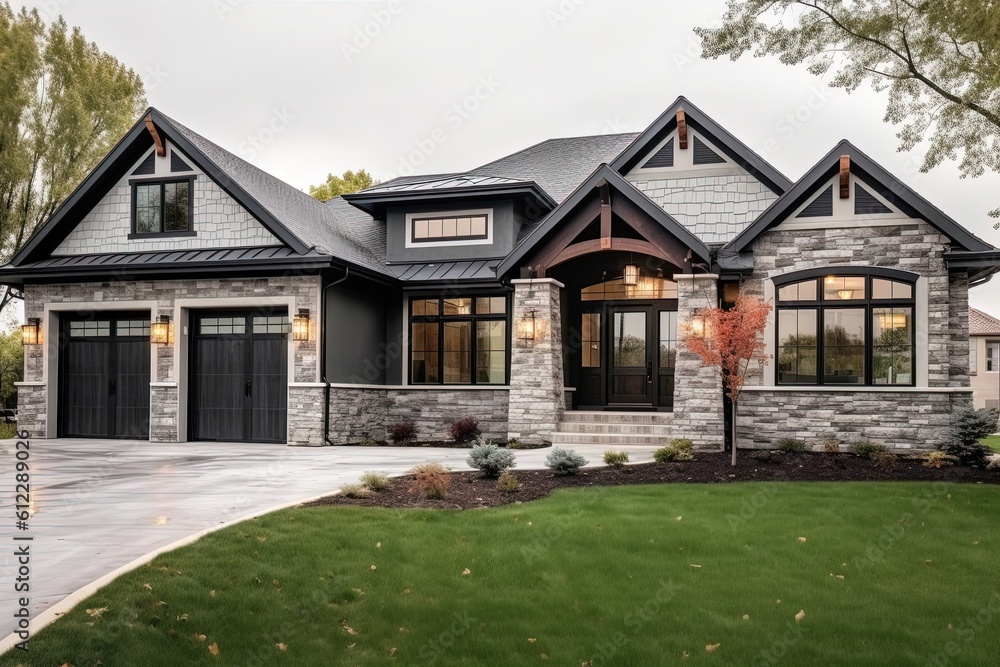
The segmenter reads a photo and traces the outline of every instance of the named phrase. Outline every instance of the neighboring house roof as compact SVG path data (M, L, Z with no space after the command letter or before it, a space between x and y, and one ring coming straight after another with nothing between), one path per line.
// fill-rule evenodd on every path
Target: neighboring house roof
M725 251L738 253L748 248L756 238L773 226L781 222L799 206L805 202L839 172L841 155L850 155L850 168L852 173L876 192L909 216L925 220L962 248L971 251L994 251L993 246L978 238L898 179L845 139L840 142L787 191L769 207L748 227L725 246Z
M980 310L970 307L969 312L969 336L992 335L1000 335L1000 320Z

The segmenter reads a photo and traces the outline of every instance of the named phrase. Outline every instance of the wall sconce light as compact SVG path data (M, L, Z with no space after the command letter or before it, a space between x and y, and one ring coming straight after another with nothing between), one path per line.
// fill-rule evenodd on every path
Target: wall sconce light
M293 319L292 334L293 332L293 341L300 342L308 341L310 337L310 313L309 309L301 308Z
M150 328L150 342L157 344L168 344L172 341L170 321L170 316L166 315L160 315L156 321L151 323Z
M42 343L41 333L40 318L28 318L27 323L21 326L22 338L22 345L38 345Z
M705 319L701 316L693 316L690 321L690 329L693 336L702 337L705 335Z
M532 310L525 316L518 319L516 323L516 338L520 341L526 343L533 343L536 337L537 330L536 323L536 312Z
M635 286L638 284L639 274L639 267L632 263L624 265L623 282L625 286Z

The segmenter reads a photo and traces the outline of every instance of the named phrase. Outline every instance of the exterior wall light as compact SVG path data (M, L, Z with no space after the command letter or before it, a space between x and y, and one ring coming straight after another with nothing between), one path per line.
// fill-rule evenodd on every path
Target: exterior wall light
M516 323L516 337L520 342L527 343L533 343L536 337L537 331L535 311L532 310L525 316L518 319Z
M157 344L168 344L172 342L170 321L170 317L166 315L161 315L156 321L151 323L150 328L150 342Z
M28 318L27 323L21 326L22 338L22 345L38 345L42 343L40 318Z
M293 340L297 342L304 342L310 340L310 313L309 309L301 308L293 319L293 324L292 328Z
M623 282L625 286L635 286L638 284L639 276L639 267L632 263L624 265Z
M693 316L690 321L690 328L692 335L699 338L705 336L705 319L701 316Z

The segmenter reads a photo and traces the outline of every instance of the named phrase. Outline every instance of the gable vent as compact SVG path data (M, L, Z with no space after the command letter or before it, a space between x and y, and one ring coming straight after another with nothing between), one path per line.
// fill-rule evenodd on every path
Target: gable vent
M155 152L150 152L148 156L143 161L132 173L132 175L151 175L155 173Z
M824 217L832 216L833 212L833 186L831 185L819 195L804 209L796 216L797 218Z
M855 215L878 214L892 213L892 210L877 199L869 192L855 182Z
M694 139L693 163L696 165L725 163L725 159L705 144L696 136Z
M176 151L171 150L171 172L192 171L191 167L178 155Z
M672 136L641 168L668 168L674 166L674 139Z

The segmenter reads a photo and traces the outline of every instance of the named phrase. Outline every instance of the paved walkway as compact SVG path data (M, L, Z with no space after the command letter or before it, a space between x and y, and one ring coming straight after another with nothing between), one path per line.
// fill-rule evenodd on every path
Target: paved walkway
M275 445L212 443L165 444L142 441L32 440L30 452L32 516L27 534L14 528L15 441L0 441L0 484L4 485L0 557L0 618L7 619L0 627L0 638L10 632L15 596L13 584L17 569L11 546L14 533L31 535L31 608L34 617L73 592L145 554L212 527L287 504L334 492L345 483L354 482L367 470L399 475L422 461L439 461L457 470L466 469L467 450L436 448L349 447L300 448ZM549 449L517 451L518 469L541 469ZM604 446L582 445L574 448L595 464L601 462ZM635 462L651 460L652 447L626 448Z

